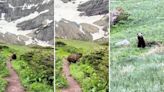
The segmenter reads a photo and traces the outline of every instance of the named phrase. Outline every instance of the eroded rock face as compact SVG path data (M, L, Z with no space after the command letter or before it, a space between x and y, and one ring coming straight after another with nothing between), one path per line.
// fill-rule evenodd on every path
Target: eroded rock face
M120 21L123 20L127 20L129 16L130 15L126 12L125 12L123 8L119 7L114 10L110 12L110 26L114 25Z
M82 26L83 31L91 33L95 33L99 31L99 29L95 26L90 24L84 23L79 24Z
M107 15L106 14L103 18L93 23L99 26L103 26L103 30L106 31L108 31L109 25L109 16Z
M72 54L67 57L68 62L72 63L70 62L75 63L82 57L82 53L74 53L76 54Z
M90 32L83 32L80 27L80 25L76 24L78 23L72 22L64 19L62 20L57 23L56 23L55 27L55 31L56 35L54 35L58 38L70 39L83 40L92 40L92 36L88 33Z
M79 5L78 10L79 11L84 12L80 14L82 15L89 16L98 15L105 14L109 13L109 0L90 0L87 2Z
M51 44L52 45L54 44L54 40L53 42L54 36L54 0L3 0L6 2L0 2L0 12L1 10L0 16L2 12L3 13L5 13L5 21L10 22L16 23L19 19L19 21L16 25L16 26L19 30L24 31L32 30L34 31L27 36L30 36L41 41L45 41ZM2 40L5 42L8 41L8 43L20 44L26 43L23 41L27 41L27 37L21 37L24 35L20 35L20 38L18 35L12 34L4 34L3 37L1 35L0 37L6 40ZM14 40L13 42L9 40ZM9 36L11 37L8 37ZM6 38L3 38L4 37Z

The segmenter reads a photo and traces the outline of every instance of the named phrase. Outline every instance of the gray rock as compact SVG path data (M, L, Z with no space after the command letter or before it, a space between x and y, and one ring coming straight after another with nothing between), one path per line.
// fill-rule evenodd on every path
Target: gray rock
M62 2L67 3L75 0L61 0Z
M118 8L110 12L110 26L114 25L120 21L123 20L127 20L129 16L130 15L121 8Z
M130 44L130 43L127 39L123 39L125 40L120 41L115 44L115 46L119 47L122 46L129 46Z
M62 20L57 23L56 22L55 30L56 32L55 37L60 38L69 39L84 40L92 40L92 35L91 37L90 33L86 32L84 33L80 31L80 25L76 24L78 23L73 22L63 19Z
M79 5L78 7L78 11L84 12L80 14L82 15L89 16L97 15L110 13L109 12L109 0L91 0L89 1Z
M10 33L6 32L8 33L6 33L2 36L0 36L1 39L2 37L3 42L13 44L19 44L24 45L24 43L25 45L24 40L28 38L23 37L25 38L21 38L24 36L20 36L18 39L18 36L14 34ZM1 33L1 35L2 35L2 34ZM20 39L19 40L19 38L20 38Z
M51 25L41 28L43 29L39 29L36 31L40 30L39 31L38 33L35 33L37 39L44 41L49 41L54 39L54 26L53 28L54 23L49 24Z
M96 27L90 24L84 23L79 24L82 26L82 30L86 32L93 33L99 32L97 31L100 30Z
M107 15L106 14L103 18L93 23L99 26L103 26L103 30L106 31L108 30L109 26L109 16Z

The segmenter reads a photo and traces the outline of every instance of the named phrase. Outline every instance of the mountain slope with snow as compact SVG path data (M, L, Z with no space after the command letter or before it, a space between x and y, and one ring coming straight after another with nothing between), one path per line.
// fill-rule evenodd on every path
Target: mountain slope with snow
M0 22L0 36L1 42L16 44L31 45L31 44L45 46L52 46L54 43L53 38L54 40L54 0L2 0L5 2L0 2L0 12L1 10L0 17L1 17Z
M55 0L54 7L55 5L55 30L56 34L55 34L57 38L71 39L82 40L97 40L103 38L108 39L108 35L107 28L105 30L106 25L108 25L108 24L108 20L102 20L107 22L103 22L107 24L102 25L98 25L97 23L94 22L97 22L103 19L105 15L106 17L108 14L107 12L103 12L100 14L94 14L90 16L82 15L83 13L82 11L78 11L80 8L80 6L85 4L86 6L88 5L90 6L91 4L86 2L92 2L95 0ZM91 7L94 7L96 4L96 7L101 6L102 8L102 6L108 9L108 2L104 2L104 0L98 0L102 3L99 3L98 5L94 2ZM100 9L100 11L105 11L102 9ZM90 7L87 8L90 9Z

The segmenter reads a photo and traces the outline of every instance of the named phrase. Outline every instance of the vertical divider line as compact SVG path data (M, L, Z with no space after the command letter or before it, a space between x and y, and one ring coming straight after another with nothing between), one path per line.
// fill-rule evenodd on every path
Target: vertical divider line
M53 52L54 50L54 92L56 92L56 84L55 86L56 82L55 84L56 79L55 74L55 63L56 65L55 60L56 62L55 53L55 24L56 26L55 21L55 1L57 0L54 0L54 5L53 3L54 7L54 14L53 12L54 16L53 14L54 18L54 47L53 45L54 49Z
M108 40L109 44L108 46L109 48L109 56L108 54L109 58L109 61L108 59L109 63L109 92L110 92L110 84L111 76L110 72L111 74L110 70L111 72L110 63L110 50L111 52L110 47L110 3L111 5L110 0L109 1L109 5L108 10L109 8L109 14L108 12L109 16L108 14L109 18L109 22L108 25L109 23L109 28L108 29L109 33L108 37L109 41Z

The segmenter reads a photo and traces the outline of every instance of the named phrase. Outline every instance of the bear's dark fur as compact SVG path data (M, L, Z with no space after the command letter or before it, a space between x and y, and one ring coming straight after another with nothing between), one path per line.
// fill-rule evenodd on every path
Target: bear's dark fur
M75 63L82 57L82 53L76 53L69 55L67 58L67 59L70 63L73 62L71 63Z
M12 58L12 60L18 59L17 58L16 54L13 54L11 58Z
M146 44L143 36L142 33L138 33L137 35L138 41L138 47L141 48L145 48Z

